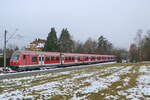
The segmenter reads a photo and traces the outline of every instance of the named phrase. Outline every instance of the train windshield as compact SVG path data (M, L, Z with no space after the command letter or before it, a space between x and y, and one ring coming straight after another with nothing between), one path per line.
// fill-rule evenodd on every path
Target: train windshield
M16 52L12 55L11 60L19 60L19 54L20 53Z
M13 55L11 59L12 60L19 60L19 55Z

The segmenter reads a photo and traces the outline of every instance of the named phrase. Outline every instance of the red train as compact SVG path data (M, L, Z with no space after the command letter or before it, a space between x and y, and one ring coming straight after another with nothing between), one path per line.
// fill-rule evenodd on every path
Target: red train
M115 60L116 56L112 55L104 55L88 54L83 54L71 53L67 53L51 52L45 52L29 51L18 51L14 52L11 58L10 63L10 67L15 70L24 70L35 69L43 67L65 66L72 65L88 64L97 63L106 62L110 62Z

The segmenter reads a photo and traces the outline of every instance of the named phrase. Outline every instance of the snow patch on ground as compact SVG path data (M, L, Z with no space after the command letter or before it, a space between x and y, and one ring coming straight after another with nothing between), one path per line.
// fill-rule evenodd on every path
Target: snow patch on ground
M123 95L126 96L127 99L140 100L142 99L140 98L143 98L147 100L150 100L150 71L148 71L148 69L150 66L141 66L139 72L145 73L144 74L139 76L137 80L137 86L124 91L122 91L118 92L119 95Z
M107 68L100 70L94 71L96 72L83 73L79 74L75 74L73 77L73 79L76 79L84 77L90 77L94 75L98 75L97 74L101 75L112 72L113 71L115 71L119 69L123 68L123 66L119 67L115 67Z
M107 99L116 100L118 99L118 96L109 95L109 96L104 97Z
M79 86L85 84L83 83L87 81L84 81L79 84L75 84L73 81L76 79L84 77L90 77L90 76L98 74L99 75L100 73L106 71L104 72L109 72L113 70L111 69L115 69L115 70L123 68L124 67L114 67L112 68L107 68L104 70L99 70L95 72L85 73L79 74L75 74L71 77L73 78L68 79L60 80L53 82L51 82L44 84L32 87L33 88L30 88L31 91L36 90L43 90L43 91L39 93L41 94L48 95L59 94L64 95L62 94L67 94L71 93L76 94L76 92L71 88L74 87L78 88ZM62 86L63 90L64 91L60 90L60 86ZM77 96L76 100L77 100L77 98L79 99ZM61 73L64 74L66 73ZM69 74L68 72L67 74Z
M83 94L87 93L91 93L94 92L94 93L106 88L108 88L108 86L109 86L114 82L118 81L120 79L119 75L125 74L128 73L129 69L133 68L130 66L127 67L119 71L114 73L111 75L104 78L96 77L98 78L93 78L83 81L86 82L91 83L91 85L83 88L78 91Z
M131 94L126 97L128 98L133 98L140 99L140 97L143 98L145 98L145 96L149 96L150 98L150 76L149 78L150 75L150 74L148 75L141 75L137 80L138 85L135 87L127 90L126 92Z
M31 87L31 88L28 89L32 91L34 90L35 92L36 90L38 91L45 90L39 93L41 94L47 95L58 94L62 94L60 90L58 89L57 88L58 85L61 85L61 83L60 83L56 81L57 82L52 82L40 85Z
M28 98L32 98L34 96L24 96L22 92L23 91L15 90L17 91L7 92L5 94L1 94L0 96L1 100L16 100L21 99L22 100L22 98L27 99Z

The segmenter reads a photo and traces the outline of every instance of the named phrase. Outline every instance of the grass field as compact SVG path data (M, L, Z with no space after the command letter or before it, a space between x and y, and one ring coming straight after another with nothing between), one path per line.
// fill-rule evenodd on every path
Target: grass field
M8 79L0 80L0 100L14 99L23 100L21 99L28 100L32 99L37 100L45 99L54 100L112 100L116 99L121 100L150 100L150 64L143 63L131 64L130 63L126 64L125 63L123 64L114 64L98 66L76 70L67 71L55 72L47 74L43 74L32 76L15 78L13 79Z

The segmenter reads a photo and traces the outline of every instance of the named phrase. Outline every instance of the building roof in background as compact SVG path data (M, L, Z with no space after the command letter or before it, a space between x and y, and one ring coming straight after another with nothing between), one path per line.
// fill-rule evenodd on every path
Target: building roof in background
M44 49L44 45L46 41L47 40L36 38L38 39L36 39L28 45L26 49L28 50L35 51L42 51L43 47Z

